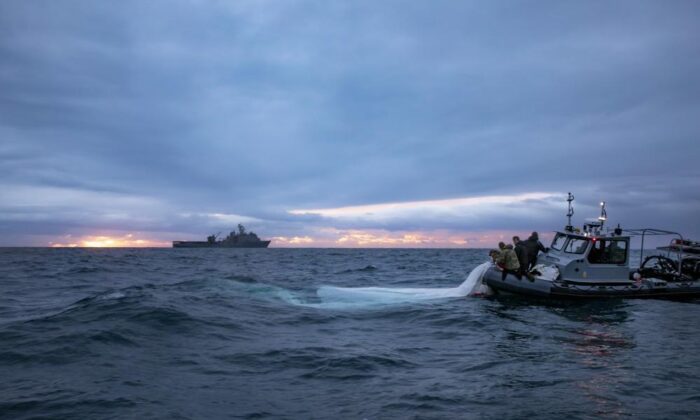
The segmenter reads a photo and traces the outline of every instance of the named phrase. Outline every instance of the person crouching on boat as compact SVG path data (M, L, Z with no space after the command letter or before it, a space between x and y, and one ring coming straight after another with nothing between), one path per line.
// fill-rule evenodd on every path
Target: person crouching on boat
M505 280L507 274L511 274L515 275L519 279L521 279L520 269L520 265L518 257L515 252L512 245L507 245L503 242L499 242L500 256L499 261L502 265L502 280Z
M497 249L493 249L489 251L489 255L491 259L492 263L493 263L497 270L502 271L504 270L504 265L501 258L501 252Z

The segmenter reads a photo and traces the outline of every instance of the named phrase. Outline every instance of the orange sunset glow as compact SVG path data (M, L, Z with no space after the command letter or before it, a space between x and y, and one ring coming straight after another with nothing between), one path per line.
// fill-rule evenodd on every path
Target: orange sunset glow
M360 230L356 229L345 230L329 228L318 230L315 235L295 236L279 236L269 237L272 241L271 247L278 248L324 248L328 247L359 248L365 247L374 248L494 248L499 241L510 242L512 236L517 235L527 238L530 232L510 231L483 231L479 232L438 230L432 231L390 231L375 229ZM128 248L171 247L171 242L141 236L137 234L116 235L110 234L75 236L69 235L48 243L49 247L60 248ZM551 236L548 232L540 232L543 241L549 241Z
M72 248L77 248L81 247L88 248L101 248L124 247L165 247L170 246L169 242L160 241L149 239L140 238L133 234L125 234L127 235L116 236L98 235L92 236L92 235L75 238L71 236L66 237L67 241L54 242L50 242L50 246L56 248L61 248L65 247Z

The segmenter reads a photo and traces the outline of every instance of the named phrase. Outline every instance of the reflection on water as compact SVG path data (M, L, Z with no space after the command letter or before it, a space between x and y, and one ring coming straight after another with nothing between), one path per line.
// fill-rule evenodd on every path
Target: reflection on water
M590 328L577 330L573 332L580 337L574 339L569 347L572 356L572 360L587 368L587 374L581 379L574 382L575 386L583 391L583 395L588 398L595 408L595 412L599 415L607 417L618 417L632 415L624 403L618 399L616 390L628 380L627 372L620 360L624 358L625 351L636 347L633 339L609 326L593 324Z
M573 377L572 385L578 392L569 396L572 405L579 404L599 416L613 418L634 415L635 406L620 398L620 389L628 386L632 381L628 364L637 345L633 330L629 325L633 320L631 307L628 301L618 300L588 302L550 301L504 296L494 299L494 304L487 309L491 315L498 318L506 327L501 333L493 349L500 359L508 360L529 361L534 364L556 363L557 368L552 371L550 382L555 385L561 377ZM527 378L517 372L512 372L505 375L510 380L502 386L515 383L527 387ZM548 384L538 383L538 387Z
M573 341L575 352L583 357L586 365L594 366L600 361L606 361L605 357L613 356L621 349L630 348L634 348L634 342L629 338L624 336L617 332L604 331L592 329L575 331L580 334L581 338ZM588 360L589 357L593 359Z
M615 299L604 300L589 302L577 302L561 303L560 306L552 306L550 310L572 321L579 323L581 322L594 324L607 325L623 324L629 319L630 313L628 301Z
M617 396L617 389L630 380L624 367L628 352L636 347L634 337L624 329L624 323L630 317L626 302L620 301L596 302L563 312L563 315L579 324L583 323L585 327L578 327L571 330L569 339L565 341L568 354L573 362L584 368L585 375L573 383L592 404L597 415L614 418L633 415L629 408Z
M629 407L626 407L625 404L614 396L613 392L620 384L622 380L616 376L620 369L612 369L606 374L593 375L590 379L581 381L576 381L575 384L591 402L593 407L593 411L599 416L610 418L628 417L633 414Z

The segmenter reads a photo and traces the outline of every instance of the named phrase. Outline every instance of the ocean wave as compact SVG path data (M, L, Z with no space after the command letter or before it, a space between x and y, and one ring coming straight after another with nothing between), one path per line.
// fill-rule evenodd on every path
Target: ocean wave
M131 347L138 347L138 344L134 341L126 337L125 333L120 333L115 331L107 330L99 331L89 335L88 338L91 340L101 343L111 345L117 345Z
M379 269L375 266L370 264L371 265L366 265L365 267L352 269L346 269L335 273L338 274L345 274L363 272L371 272L376 271Z
M351 356L327 358L321 362L320 366L315 368L310 372L305 373L299 376L308 379L335 379L339 380L352 379L356 379L374 376L375 372L382 370L403 369L415 367L415 365L407 360L395 357L370 355L355 355Z
M79 266L73 266L66 269L62 274L66 275L77 274L86 274L105 273L109 273L114 271L104 265L81 265Z
M33 340L29 343L24 344L22 353L14 351L0 352L0 365L10 366L15 365L28 367L38 365L58 366L72 364L79 364L87 358L91 357L95 357L98 353L91 351L85 344L85 337L74 335L72 337L62 336L49 340Z
M117 409L132 408L137 406L139 402L128 398L120 397L112 399L84 399L74 398L28 399L21 401L0 403L0 412L12 416L22 414L22 416L31 415L37 415L31 418L44 418L46 412L51 413L51 417L60 418L77 418L85 416L79 413L91 413L91 417L97 415L104 416L108 415L113 416L113 410Z
M189 331L194 329L199 325L199 321L185 312L173 308L159 307L152 307L150 308L143 308L139 311L125 319L129 322L134 323L142 327L148 327L162 331L172 331L176 332Z
M279 369L286 369L301 370L299 377L307 379L347 379L373 376L377 371L396 369L405 369L415 367L414 363L397 356L357 354L353 355L342 355L338 349L326 347L309 347L307 348L274 350L258 353L240 353L217 356L220 361L239 366L241 370L252 373L261 373L272 372Z
M230 275L225 276L224 279L242 283L252 284L259 283L259 281L255 277L243 275L230 274Z

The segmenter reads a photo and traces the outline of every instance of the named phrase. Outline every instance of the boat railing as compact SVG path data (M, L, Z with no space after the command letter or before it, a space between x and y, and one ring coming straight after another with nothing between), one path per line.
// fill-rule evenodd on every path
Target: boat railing
M684 240L682 235L677 232L658 229L652 228L645 228L641 229L624 229L623 231L630 236L641 236L641 250L640 263L644 262L644 244L646 236L664 236L668 235L673 236L677 236L681 242ZM678 255L678 275L681 276L682 264L682 250L679 246ZM671 252L669 249L668 253L669 257Z

